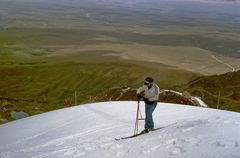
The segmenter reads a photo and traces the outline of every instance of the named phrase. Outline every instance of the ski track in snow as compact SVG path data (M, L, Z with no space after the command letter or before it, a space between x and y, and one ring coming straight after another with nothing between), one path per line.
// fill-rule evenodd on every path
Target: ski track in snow
M122 157L127 158L141 157L156 158L154 157L175 158L240 158L240 115L237 113L214 110L210 109L178 105L159 103L154 114L155 126L164 128L130 139L116 141L113 139L133 134L134 123L136 108L136 102L106 102L104 103L98 103L61 110L47 114L43 114L14 122L0 126L0 158L51 158L55 157L70 158L79 158L83 157L98 158ZM32 128L33 123L42 124L41 126ZM144 122L140 120L139 129L143 128ZM57 115L66 117L56 121ZM141 101L141 111L144 105ZM43 118L49 122L42 122ZM26 128L21 128L24 124ZM17 128L20 132L15 132ZM51 123L51 127L47 126Z

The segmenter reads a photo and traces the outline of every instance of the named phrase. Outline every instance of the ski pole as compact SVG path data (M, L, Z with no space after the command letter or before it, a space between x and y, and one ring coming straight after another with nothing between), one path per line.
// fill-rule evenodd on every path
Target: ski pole
M142 116L140 108L139 107L140 119L140 120L144 120Z
M134 135L138 134L138 122L139 110L140 100L138 100L138 103L136 117L135 124Z

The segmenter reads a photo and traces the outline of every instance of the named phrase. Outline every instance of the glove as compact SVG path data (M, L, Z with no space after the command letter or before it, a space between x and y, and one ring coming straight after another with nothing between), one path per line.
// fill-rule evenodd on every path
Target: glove
M142 96L141 94L137 94L137 98L139 99L143 97Z

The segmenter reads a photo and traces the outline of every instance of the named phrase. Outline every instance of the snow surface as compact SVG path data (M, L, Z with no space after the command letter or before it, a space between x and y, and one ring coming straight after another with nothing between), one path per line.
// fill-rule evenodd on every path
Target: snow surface
M240 114L238 113L217 110L205 108L163 103L159 103L154 113L155 127L165 127L159 130L144 135L129 139L117 141L113 138L116 138L133 135L134 129L135 115L137 106L137 102L101 102L63 109L34 116L8 123L0 126L0 158L62 158L76 158L80 157L95 158L113 158L117 157L132 158L223 158L240 158ZM141 101L141 111L144 116L144 103ZM142 130L145 121L140 121L139 125Z

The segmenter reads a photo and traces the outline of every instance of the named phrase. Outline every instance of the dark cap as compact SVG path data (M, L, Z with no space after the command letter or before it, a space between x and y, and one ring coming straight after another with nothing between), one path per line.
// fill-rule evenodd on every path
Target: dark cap
M145 82L147 82L151 83L155 80L152 79L154 78L149 77L145 78Z

